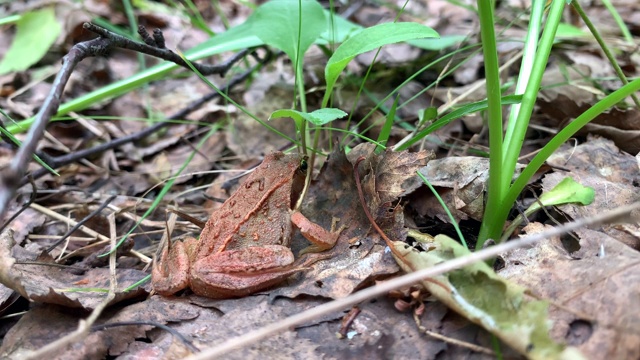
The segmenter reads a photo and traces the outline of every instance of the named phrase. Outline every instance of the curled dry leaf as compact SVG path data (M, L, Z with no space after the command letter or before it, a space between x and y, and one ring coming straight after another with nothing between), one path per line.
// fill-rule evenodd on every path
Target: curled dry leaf
M457 221L470 218L481 221L484 213L484 194L489 176L489 158L471 157L449 157L430 161L420 172L436 189ZM411 206L422 216L435 217L449 224L449 218L435 198L429 191L427 198L414 201ZM515 178L524 167L522 164L518 164Z
M365 158L360 164L360 174L364 174L362 181L365 200L372 214L377 214L382 210L386 210L392 202L411 193L422 185L422 181L415 173L436 156L432 152L424 150L413 154L407 151L400 152L386 151L379 155L374 153L375 145L371 144L361 144L353 149L347 156L351 164L355 164L356 160L361 157Z

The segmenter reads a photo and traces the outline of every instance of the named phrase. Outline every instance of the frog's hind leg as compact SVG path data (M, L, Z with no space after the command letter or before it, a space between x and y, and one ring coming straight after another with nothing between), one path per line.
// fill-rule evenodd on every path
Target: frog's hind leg
M289 276L305 269L292 266L294 262L294 257L289 248L281 245L264 245L260 246L225 251L208 256L195 262L192 266L190 285L195 294L212 298L221 298L242 297L270 287L279 283Z
M186 289L189 285L190 262L185 243L177 240L171 247L165 246L160 257L155 260L152 269L152 284L155 291L162 295L171 295L181 290Z

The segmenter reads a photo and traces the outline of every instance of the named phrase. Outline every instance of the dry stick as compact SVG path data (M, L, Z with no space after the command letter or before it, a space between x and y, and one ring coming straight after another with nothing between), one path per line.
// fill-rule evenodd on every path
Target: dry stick
M351 295L345 298L336 300L316 307L259 329L229 340L222 344L209 348L198 354L188 357L189 360L197 360L217 358L228 354L232 350L244 346L248 346L268 337L272 336L330 313L342 310L361 302L387 293L393 290L412 285L421 281L485 260L495 257L502 253L529 246L549 237L558 236L586 226L606 222L611 222L626 217L631 211L640 209L640 201L605 213L601 215L582 219L536 234L517 239L481 250L460 258L454 259L429 268L419 270L371 287Z
M474 352L482 353L493 356L497 355L493 350L471 343L442 335L436 332L430 331L425 329L423 330L424 334L433 338L441 341L447 344L464 348Z
M0 233L4 232L4 229L11 223L25 210L34 202L37 196L38 192L37 186L32 176L28 175L27 179L30 183L32 187L32 191L30 197L28 201L6 221L0 227Z
M52 211L38 204L34 203L29 206L39 212L52 218L66 223L71 226L75 227L78 223L78 222L67 217L54 211ZM103 242L109 242L109 238L84 225L80 225L77 229L94 238Z
M170 326L155 322L149 321L123 321L125 322L108 323L106 324L96 325L91 328L91 332L99 331L103 331L107 329L112 328L124 326L137 326L146 325L154 327L161 329L165 331L174 337L187 347L191 352L197 352L198 350L189 339L188 339L178 331Z
M80 320L77 329L73 332L35 351L31 351L23 354L23 359L42 359L50 357L57 351L70 344L84 339L90 332L92 326L99 317L104 309L108 306L115 297L115 293L117 288L116 263L116 252L112 251L109 258L110 280L110 288L106 297L101 303L97 305L86 320ZM117 236L115 221L115 214L113 212L108 216L110 225L110 239L111 247L115 249Z
M164 44L160 44L156 41L152 43L153 45L133 41L123 36L114 33L106 29L92 23L84 23L82 28L86 29L114 42L117 47L134 51L170 61L191 71L191 68L182 57L170 50L165 48ZM244 57L248 51L244 50L234 55L229 61L222 64L212 65L193 63L193 65L202 75L206 75L218 74L224 76L231 67L227 64L233 64ZM146 43L147 39L143 34L149 35L143 26L139 26L138 32Z
M80 227L84 225L88 221L99 214L102 210L108 206L116 197L116 195L112 195L104 201L98 208L85 217L79 221L70 229L59 239L53 244L44 251L47 253L49 253L64 241Z

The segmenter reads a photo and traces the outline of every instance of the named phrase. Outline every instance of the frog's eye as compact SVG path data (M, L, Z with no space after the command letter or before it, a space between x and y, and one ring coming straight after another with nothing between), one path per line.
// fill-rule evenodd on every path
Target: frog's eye
M308 164L306 160L305 159L301 159L299 167L300 171L305 172L306 172L308 168Z

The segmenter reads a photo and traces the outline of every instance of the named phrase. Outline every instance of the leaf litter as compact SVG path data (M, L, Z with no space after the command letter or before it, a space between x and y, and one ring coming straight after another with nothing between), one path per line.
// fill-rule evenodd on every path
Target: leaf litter
M407 226L429 227L439 234L433 222L450 222L413 175L419 169L444 194L445 201L457 220L479 219L483 208L481 195L486 185L482 161L454 148L467 145L464 125L453 124L435 134L449 146L447 155L436 145L438 161L426 153L373 155L372 146L356 146L348 156L334 150L314 180L301 211L328 229L333 216L347 226L330 256L267 292L240 299L212 300L185 294L176 298L149 297L149 284L118 293L97 324L147 320L148 325L130 325L93 331L85 340L51 357L66 358L94 358L143 355L184 357L193 350L153 324L168 324L187 336L196 348L204 348L278 320L393 277L399 270L388 249L362 213L351 169L359 154L367 157L360 170L370 212L394 241L406 238ZM637 298L638 230L635 224L614 224L576 231L572 236L550 239L532 248L503 255L504 267L497 273L524 287L538 299L548 299L552 339L572 345L593 358L636 358L640 319L632 312ZM425 329L492 349L490 334L428 297L420 313L417 306L424 299L408 289L397 296L416 305L413 312L396 312L392 299L385 297L361 304L346 341L335 337L345 313L327 315L305 326L229 356L241 358L269 355L274 358L359 357L368 354L398 358L483 357L473 350L424 336ZM42 216L32 212L13 223L14 236L2 235L2 282L33 303L5 336L0 351L4 356L18 356L28 349L38 349L67 333L104 298L104 293L68 290L75 288L109 288L108 268L90 268L79 274L49 265L55 260L42 252L53 240L24 239L25 234L60 235L68 228L56 220L42 225ZM37 183L43 189L65 192L63 198L37 200L69 218L82 218L78 204L87 203L94 207L107 197L86 200L80 191L123 194L114 205L118 208L120 237L149 205L148 197L158 194L154 184L167 178L181 163L201 133L193 133L194 125L173 127L150 141L108 152L91 162L69 166L60 178L47 177ZM549 217L564 219L579 218L632 202L637 198L638 162L631 156L638 151L635 121L637 110L618 107L604 113L584 130L603 137L580 137L580 146L562 148L547 162L551 166L537 174L543 189L550 189L567 175L596 190L596 201L589 206L563 205L550 210ZM546 130L560 128L597 99L601 91L581 81L586 71L591 76L608 76L606 64L586 46L582 50L564 51L582 72L549 67L534 123L543 138ZM199 173L225 158L238 156L256 164L267 150L264 141L277 149L287 143L267 140L265 129L233 112L225 136L212 137L180 182L205 186L214 176ZM106 61L83 61L83 75L67 91L75 96L134 72L137 66L135 56L116 54ZM50 84L40 81L25 88L24 74L10 74L0 79L10 98L0 98L1 107L27 118L39 106ZM48 139L40 144L40 149L49 153L72 152L98 139L87 124L74 130L49 128L65 147ZM441 34L467 32L466 22L453 16L470 16L446 2L429 3L431 25ZM462 85L481 82L480 63L471 61L454 74L455 86L443 86L429 93L433 102L445 104L466 89ZM150 96L138 90L107 105L94 107L93 114L146 117L143 104ZM171 112L207 88L187 84L189 96L172 96L172 86L161 87L154 84L150 98L158 103L155 111ZM138 259L122 257L118 269L118 283L120 291L148 274ZM259 90L269 94L256 103L281 108L276 101L291 102L291 83L281 84L282 72L266 81L277 85ZM151 246L162 231L164 214L155 214L134 237L137 251ZM147 14L142 18L162 25L171 42L186 37L174 16ZM97 124L105 141L147 126L137 122ZM171 197L203 219L202 196L194 194ZM357 14L360 23L370 25L380 22L384 8L366 5ZM189 118L204 122L219 117L226 107L216 104ZM398 59L409 63L420 53L413 51L381 59L396 68ZM530 233L541 230L548 219L538 214L523 231ZM347 89L339 90L345 97L337 107L349 109L356 96ZM237 181L223 182L215 197L226 198ZM389 93L394 81L390 76L374 90L382 94ZM296 233L292 246L295 254L309 244ZM186 44L207 38L204 33L190 30ZM83 247L75 233L68 245L69 252ZM124 18L102 8L103 15L121 23ZM637 58L628 55L627 69L637 69ZM635 24L632 11L620 11L629 24ZM395 128L391 138L400 139L407 131ZM265 120L272 110L251 110ZM192 231L182 222L175 235ZM519 356L508 347L503 347L505 357ZM367 113L363 100L354 111ZM103 248L78 253L80 259ZM357 59L366 68L369 60L363 55ZM292 133L292 125L283 120L281 126ZM479 90L466 100L485 97ZM236 3L228 6L247 16ZM503 48L504 57L515 50ZM276 86L287 90L276 95ZM465 171L456 166L464 161ZM175 189L187 190L184 183ZM73 34L65 33L67 43ZM57 209L62 204L76 205ZM90 0L88 6L99 7Z

